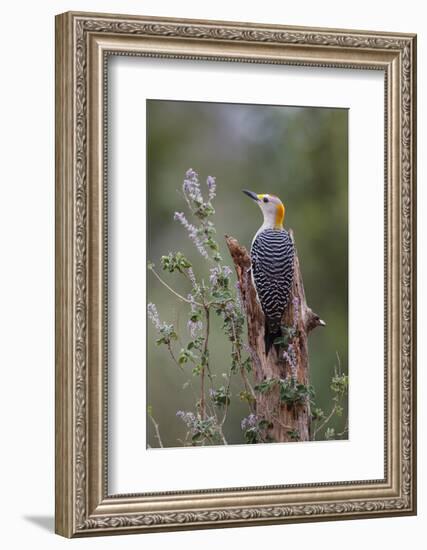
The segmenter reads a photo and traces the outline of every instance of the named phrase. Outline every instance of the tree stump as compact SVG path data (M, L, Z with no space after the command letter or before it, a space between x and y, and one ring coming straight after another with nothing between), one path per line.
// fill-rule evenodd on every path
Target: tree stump
M289 304L284 312L282 319L282 326L287 334L286 343L279 348L275 344L266 357L265 351L264 334L265 329L264 316L251 275L251 258L245 247L240 245L232 236L225 237L236 270L240 291L246 314L249 344L255 382L258 386L264 382L269 387L267 391L256 391L256 415L259 420L263 420L263 440L279 442L310 440L310 427L311 419L309 395L304 396L305 390L309 391L309 381L308 334L312 329L326 324L307 305L297 252L295 247L293 283ZM282 393L289 386L292 395L302 396L297 399L284 399ZM290 236L295 246L293 231L289 230Z

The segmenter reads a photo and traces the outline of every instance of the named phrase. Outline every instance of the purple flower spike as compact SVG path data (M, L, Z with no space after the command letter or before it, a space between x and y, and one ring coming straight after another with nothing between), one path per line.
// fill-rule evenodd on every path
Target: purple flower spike
M188 233L189 238L195 245L197 249L202 256L207 259L209 258L208 254L204 246L202 241L199 237L197 233L197 228L193 224L189 223L187 219L184 214L185 213L179 212L175 212L174 217L175 220L180 222L184 226Z
M207 180L207 184L209 195L209 200L211 201L215 198L216 194L216 178L212 176L208 176Z

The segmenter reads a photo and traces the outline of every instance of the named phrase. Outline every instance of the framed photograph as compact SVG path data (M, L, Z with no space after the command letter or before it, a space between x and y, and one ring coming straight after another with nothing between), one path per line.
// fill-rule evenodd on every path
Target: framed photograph
M415 195L416 35L68 12L56 17L56 533L68 537L406 515L416 514L416 322Z

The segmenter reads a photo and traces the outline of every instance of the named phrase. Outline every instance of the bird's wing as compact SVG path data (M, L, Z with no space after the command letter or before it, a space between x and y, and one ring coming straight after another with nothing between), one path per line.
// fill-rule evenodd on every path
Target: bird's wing
M253 278L262 308L267 318L272 319L280 319L288 303L293 279L293 271L294 249L292 241L287 231L268 229L259 233L252 245L251 252Z

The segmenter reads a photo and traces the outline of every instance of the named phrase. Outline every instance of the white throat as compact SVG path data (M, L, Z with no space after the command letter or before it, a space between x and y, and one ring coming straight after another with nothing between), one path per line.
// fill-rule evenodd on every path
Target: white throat
M264 229L273 228L277 227L276 226L276 208L274 205L274 208L266 208L262 209L263 211L264 221L261 227Z
M272 229L276 228L276 214L275 210L269 209L269 210L261 208L263 212L263 215L264 219L263 223L258 230L255 235L252 242L253 243L259 234L263 231L267 229Z

